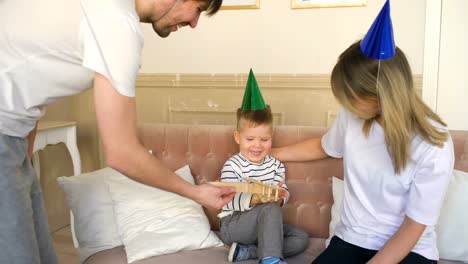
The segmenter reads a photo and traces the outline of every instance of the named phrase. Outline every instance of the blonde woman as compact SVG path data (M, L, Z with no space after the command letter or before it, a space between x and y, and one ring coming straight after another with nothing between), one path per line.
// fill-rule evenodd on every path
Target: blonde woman
M364 56L357 41L343 52L333 70L331 80L333 94L343 107L333 125L322 138L312 138L297 144L272 150L272 155L282 161L303 161L321 159L329 156L344 159L344 200L341 210L342 216L329 247L312 263L436 263L438 259L434 226L437 221L453 168L454 161L453 144L445 124L432 110L423 103L414 90L411 69L404 54L398 47L393 58L379 61Z

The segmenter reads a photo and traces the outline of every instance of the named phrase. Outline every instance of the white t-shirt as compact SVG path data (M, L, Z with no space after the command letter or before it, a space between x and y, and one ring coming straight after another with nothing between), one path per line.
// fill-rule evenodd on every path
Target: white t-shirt
M418 135L412 138L410 159L405 169L397 176L394 172L394 167L385 142L383 129L377 122L373 123L367 138L362 131L364 120L343 109L338 114L336 122L322 138L322 147L328 155L338 158L343 158L344 168L344 196L341 221L336 227L335 234L346 242L368 249L379 250L399 228L406 215L415 221L428 226L427 227L412 251L417 253L429 259L438 260L438 253L434 226L437 222L454 164L454 152L451 137L442 148L429 144ZM439 130L447 130L434 122L433 123Z
M77 94L92 87L95 71L107 77L121 95L133 97L136 76L140 66L143 39L138 16L135 11L134 0L1 0L0 8L0 133L13 136L24 137L34 128L36 122L44 113L44 106L66 96Z

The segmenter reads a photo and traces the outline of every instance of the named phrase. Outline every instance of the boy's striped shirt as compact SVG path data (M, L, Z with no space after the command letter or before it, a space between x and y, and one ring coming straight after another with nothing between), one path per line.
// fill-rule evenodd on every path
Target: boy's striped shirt
M288 189L285 183L285 168L283 163L276 159L268 155L264 159L263 163L260 164L249 161L239 153L227 160L222 170L221 177L221 182L246 182L247 177L248 178L259 181L263 183L277 186L280 182L284 182L283 188L287 190ZM252 197L252 193L242 193L236 193L233 199L224 206L221 213L217 216L221 218L231 214L235 211L243 211L251 209L250 202ZM289 196L284 199L283 205L287 202Z

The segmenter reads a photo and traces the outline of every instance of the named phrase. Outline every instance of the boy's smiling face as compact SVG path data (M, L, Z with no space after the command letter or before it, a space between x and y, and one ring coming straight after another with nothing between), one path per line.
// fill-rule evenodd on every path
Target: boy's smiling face
M234 132L234 138L236 142L239 146L240 151L243 156L250 161L255 163L259 163L263 162L263 158L269 154L272 146L272 124L255 124L246 120L241 119L239 129Z

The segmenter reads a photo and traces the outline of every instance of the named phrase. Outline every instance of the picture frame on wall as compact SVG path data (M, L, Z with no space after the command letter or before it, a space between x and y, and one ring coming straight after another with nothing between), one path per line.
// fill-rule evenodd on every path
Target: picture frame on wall
M366 6L367 4L367 0L291 0L291 8L294 9L316 8L320 8L341 7L359 7Z
M228 10L247 9L259 9L260 7L260 0L223 0L223 3L221 7L222 10Z

